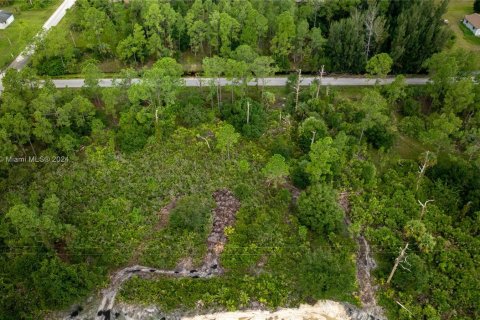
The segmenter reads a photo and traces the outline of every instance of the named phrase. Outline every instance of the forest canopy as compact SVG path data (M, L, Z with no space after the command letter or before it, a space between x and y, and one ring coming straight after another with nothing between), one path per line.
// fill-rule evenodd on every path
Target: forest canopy
M93 58L103 62L105 71L119 71L123 65L137 67L148 64L161 57L172 57L179 60L188 72L206 71L205 57L211 58L217 56L227 60L250 63L258 56L267 56L272 58L281 71L299 69L314 73L318 72L322 65L330 72L365 73L367 61L377 54L386 53L393 59L393 70L397 73L414 73L425 72L424 62L433 54L442 50L450 43L453 35L441 17L446 11L448 0L369 1L359 0L296 1L292 0L267 1L237 0L154 1L132 0L127 2L102 0L78 0L72 12L67 13L65 27L55 28L39 45L33 64L39 73L54 76L70 73L79 73L84 60ZM233 70L241 69L242 65L236 65Z

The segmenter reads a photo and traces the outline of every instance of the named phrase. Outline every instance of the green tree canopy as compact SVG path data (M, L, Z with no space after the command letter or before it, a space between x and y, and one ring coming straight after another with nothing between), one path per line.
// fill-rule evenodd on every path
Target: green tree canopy
M269 183L271 183L276 187L285 182L285 180L289 173L289 166L287 165L283 156L278 154L274 154L262 170L263 175L264 175Z
M299 195L298 202L298 214L300 222L318 233L327 233L334 232L340 226L343 216L343 214L337 202L335 191L329 185L323 184L315 184Z

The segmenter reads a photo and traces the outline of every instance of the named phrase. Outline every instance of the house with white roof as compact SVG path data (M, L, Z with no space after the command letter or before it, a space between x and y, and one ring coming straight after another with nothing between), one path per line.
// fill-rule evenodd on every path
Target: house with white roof
M11 13L4 11L0 10L0 29L6 29L14 20L14 15Z
M463 24L469 29L472 31L475 36L480 37L480 14L476 13L472 13L474 14L466 15L463 20Z

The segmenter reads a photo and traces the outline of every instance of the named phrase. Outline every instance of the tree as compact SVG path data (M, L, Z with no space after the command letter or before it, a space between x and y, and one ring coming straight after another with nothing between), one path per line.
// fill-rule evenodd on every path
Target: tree
M299 127L299 140L298 144L302 149L303 151L308 152L313 144L319 139L325 137L328 133L328 129L324 121L320 119L313 117L309 117L303 121Z
M366 59L365 56L364 32L363 28L362 17L360 13L355 10L350 18L349 18L334 22L330 27L329 36L327 43L327 51L330 57L333 69L339 71L359 73L364 69Z
M278 154L274 154L270 159L266 165L262 170L262 174L265 176L269 184L272 183L275 188L276 188L281 184L285 182L285 180L289 173L289 166L287 165L283 156Z
M210 87L216 87L217 105L220 109L221 93L221 87L219 82L219 78L224 74L225 70L225 60L217 56L211 57L213 58L205 57L203 60L202 65L206 76L212 78L210 82Z
M295 65L301 64L303 62L305 55L309 53L311 49L307 44L308 36L310 32L308 23L306 19L303 19L297 24L296 29L296 34L294 40L294 48L293 61Z
M387 100L389 105L393 105L397 103L398 101L402 100L407 96L406 91L406 84L405 77L402 75L397 75L392 83L386 86L386 94Z
M231 46L232 42L238 39L238 33L240 30L240 25L237 20L231 17L228 13L223 12L220 14L219 27L219 35L221 42L220 53L225 56L229 54L231 50Z
M227 153L227 158L230 159L230 151L237 142L238 142L240 135L239 133L235 132L235 128L229 124L224 124L216 131L216 135L217 141L216 148L222 151Z
M105 108L105 112L110 115L115 117L116 115L116 104L118 103L120 94L120 89L117 87L112 87L110 88L104 88L102 91L102 99L104 103Z
M211 205L202 197L198 195L194 195L192 196L187 196L183 197L176 202L175 206L171 212L169 218L169 222L172 227L180 231L187 230L197 232L202 232L206 230L210 215L211 215Z
M153 65L151 69L147 70L142 78L141 82L132 85L128 91L129 99L133 102L141 100L148 100L155 111L156 119L158 121L158 112L160 108L171 106L175 103L177 91L185 83L181 77L183 73L182 66L176 62L173 58L166 57L159 60Z
M190 45L195 56L199 51L202 51L203 53L204 47L203 43L206 41L207 37L208 26L204 21L200 20L196 20L191 26L188 30L188 34L190 38Z
M243 44L239 46L232 52L231 57L236 60L244 62L251 65L258 56L258 53L251 47L249 45Z
M265 111L264 107L257 102L249 98L244 98L238 100L233 103L224 105L221 111L222 118L232 124L236 130L240 132L247 138L259 138L265 131L267 127L267 114Z
M480 0L475 0L473 6L474 12L476 13L480 13Z
M315 184L299 195L298 202L298 214L300 222L314 231L320 234L333 232L337 230L342 221L343 215L342 211L337 203L335 191L330 186L323 184Z
M140 59L140 62L143 62L145 49L147 44L143 28L139 25L135 23L133 34L129 36L125 39L120 42L117 47L117 53L121 60L127 62L131 60L132 56L136 64Z
M361 135L360 133L359 143L360 143L364 134L365 130L369 129L376 125L380 125L381 126L386 124L388 120L388 116L384 115L387 110L387 102L378 91L374 90L369 90L365 92L359 105L359 110L364 116L359 124L361 129Z
M249 45L254 48L261 47L260 41L264 38L268 30L268 21L266 17L250 6L247 10L246 18L244 22L244 25L241 30L242 30L240 37L241 42Z
M255 58L251 66L251 70L252 70L257 79L257 85L261 77L262 81L262 97L265 91L265 78L269 76L273 76L278 70L278 68L274 65L274 61L271 57L267 56L261 56L256 58Z
M461 119L457 117L452 113L443 113L441 114L432 114L429 119L431 123L428 130L421 133L420 137L423 142L435 148L435 152L438 154L440 150L450 148L452 143L451 139L451 135L458 131L462 123Z
M325 137L315 142L311 147L309 154L310 161L307 165L305 170L310 176L310 180L314 182L325 181L327 177L333 175L332 167L336 164L339 159L339 153L337 149L332 145L334 140L330 137Z
M380 15L380 9L377 1L374 2L372 1L368 3L368 8L364 16L364 23L366 31L365 52L366 60L370 59L370 55L371 51L376 52L376 48L381 45L381 44L384 39L384 30L386 22L385 18Z
M97 65L97 61L91 59L86 61L83 65L82 69L82 73L84 76L84 87L89 94L95 97L98 102L98 98L100 87L99 85L102 74L100 70Z
M144 22L148 34L150 38L154 37L156 45L151 47L155 47L159 48L164 47L168 48L170 54L173 54L174 45L173 32L176 23L179 18L178 14L168 2L158 3L154 2L150 4L145 15Z
M393 63L393 61L387 53L381 53L374 56L368 60L366 67L366 71L372 76L376 77L385 78L390 71Z
M417 1L403 7L391 32L390 54L394 62L395 69L405 72L415 73L421 70L423 63L433 54L441 50L450 36L451 32L446 25L444 25L442 16L445 14L449 0L443 0L439 2L432 0L425 0L423 1Z
M287 67L288 61L288 56L292 50L293 40L295 36L295 24L294 19L290 11L286 11L278 16L276 24L275 36L272 38L271 45L271 50L274 55L283 68Z
M61 64L62 62L63 72L65 72L67 67L67 63L73 59L75 54L73 44L67 39L67 30L64 28L54 27L51 32L47 33L39 45L37 45L36 51L39 57L35 56L34 65L36 65L37 70L40 70L41 64L46 63L45 59L50 60L57 58L60 58ZM46 73L50 75L52 73Z
M325 51L324 53L325 46L327 42L327 39L325 39L320 28L312 28L310 31L310 45L312 50L311 65L313 69L318 69L322 64L322 60L324 59Z
M12 142L9 137L6 130L0 127L0 154L3 155L3 159L0 160L0 169L5 169L9 166L8 165L7 161L5 161L6 157L13 156L16 150L16 147ZM1 119L0 122L1 124Z
M105 13L105 12L94 7L88 7L84 13L83 19L81 24L84 29L83 35L86 39L87 47L88 47L96 51L99 55L104 55L110 52L111 48L108 42L108 38L112 38L115 33L113 29L112 23Z

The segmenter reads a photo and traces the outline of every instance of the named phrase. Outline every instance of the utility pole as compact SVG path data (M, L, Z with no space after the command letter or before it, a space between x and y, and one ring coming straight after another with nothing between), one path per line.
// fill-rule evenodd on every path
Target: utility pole
M316 99L318 99L321 85L322 84L324 69L324 65L322 65L320 73L320 77L317 88L316 95Z
M390 282L394 274L400 263L405 262L406 256L406 251L408 248L408 244L409 246L408 242L403 249L401 251L399 255L395 260L395 262L391 272L387 280L386 284L388 285Z
M247 124L249 124L250 112L250 105L248 100L247 102Z
M299 92L300 90L301 74L301 69L298 70L298 75L296 87L296 92L295 107L295 111L299 110L298 109Z

